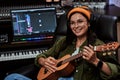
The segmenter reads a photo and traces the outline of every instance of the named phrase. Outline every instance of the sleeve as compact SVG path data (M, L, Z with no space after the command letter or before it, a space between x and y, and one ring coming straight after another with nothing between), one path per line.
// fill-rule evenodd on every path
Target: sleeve
M119 76L120 76L120 64L118 62L117 56L117 52L115 51L110 51L106 52L101 52L97 54L97 57L106 63L110 69L112 74L110 75L105 74L104 72L100 70L100 76L103 80L107 80L111 79L109 80L115 79L116 80L116 77ZM105 44L104 43L103 41L102 43L102 41L98 39L95 45Z
M117 77L115 76L119 74L118 70L118 66L112 63L106 62L106 63L109 67L111 71L111 75L106 75L104 72L100 71L100 75L102 79L107 80L113 78ZM120 68L120 67L119 66L119 68Z
M39 67L41 67L39 63L38 65L38 60L41 56L42 57L46 58L50 56L53 57L55 57L55 55L58 55L63 43L65 39L65 37L63 37L61 38L55 42L53 46L49 49L47 49L49 50L45 52L36 56L35 61L35 65Z
M106 53L106 57L105 55L101 57L105 58L102 60L107 64L111 71L111 75L106 75L104 72L100 71L100 75L102 79L106 80L107 78L107 80L113 78L117 77L116 76L116 75L120 75L120 66L116 58L116 54L115 56L114 52L111 52L111 55ZM110 53L109 51L108 53Z

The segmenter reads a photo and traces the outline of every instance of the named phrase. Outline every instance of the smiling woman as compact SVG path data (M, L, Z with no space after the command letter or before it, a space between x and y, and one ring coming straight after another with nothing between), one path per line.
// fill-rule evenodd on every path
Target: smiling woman
M67 32L66 37L64 37L60 39L46 52L37 56L35 61L36 65L40 67L41 68L37 78L39 80L43 79L50 80L49 75L51 78L52 76L55 80L59 79L70 80L90 80L88 79L95 80L101 80L108 79L112 76L113 78L114 76L115 75L119 73L120 66L118 64L114 64L109 61L114 60L116 63L115 58L115 56L114 55L103 57L103 55L99 54L101 52L98 52L94 51L94 47L92 46L96 46L102 44L104 44L105 43L96 37L96 36L91 30L90 22L92 13L90 9L86 6L81 6L79 7L75 7L68 12L67 17ZM63 71L64 73L64 76L60 76L61 74L60 75L59 73L59 77L54 75L54 73L60 72L59 71L63 65L67 65L63 62L65 61L61 61L61 63L58 63L61 57L61 59L66 61L66 57L68 55L72 56L76 55L77 57L77 54L81 54L83 58L79 57L71 62L70 63L75 66L71 68L67 68L67 71ZM44 70L47 71L45 74L40 74L45 72L44 71ZM73 72L70 70L74 69L74 71ZM65 72L69 73L70 74L66 74ZM47 77L45 76L49 74ZM71 73L68 72L71 71ZM57 54L57 59L56 57ZM63 59L64 57L65 59ZM106 59L107 57L107 61ZM94 76L95 75L97 76Z
M65 36L58 39L50 49L40 55L39 53L35 59L35 63L40 69L39 74L38 72L37 80L79 80L108 80L112 77L114 77L118 74L119 74L120 69L120 65L118 63L115 54L114 56L114 51L107 50L111 55L103 55L104 53L108 53L106 52L103 52L103 49L97 52L98 47L96 48L93 47L106 44L96 36L96 35L91 29L92 26L90 24L91 16L92 12L91 11L88 7L84 6L79 6L81 7L75 7L70 10L66 16L67 20L67 32Z

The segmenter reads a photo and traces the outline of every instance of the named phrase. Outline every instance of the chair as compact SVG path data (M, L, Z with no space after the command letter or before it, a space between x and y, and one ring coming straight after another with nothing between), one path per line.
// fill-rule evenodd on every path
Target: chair
M116 41L117 41L117 17L115 16L105 15L97 14L93 14L91 18L91 23L90 23L92 30L96 33L99 38L105 42ZM66 33L67 28L66 25L66 21L67 23L66 19L66 15L63 15L59 18L58 23L59 21L58 26L56 30L56 38L58 38L65 35Z
M117 41L117 17L115 16L105 15L93 14L93 17L91 22L91 26L93 30L97 35L99 38L100 39L105 42Z
M94 32L99 36L99 38L105 42L117 41L117 17L115 16L104 15L98 14L93 14L91 20L91 27ZM58 27L56 29L55 36L55 40L60 38L61 37L66 35L66 31L67 29L66 24L67 20L66 19L66 15L64 14L65 15L61 15L58 19ZM17 71L13 71L21 74L22 74L29 77L33 79L35 79L37 75L39 69L35 67L34 63L32 64L27 66L22 68L23 69L18 69ZM34 76L34 77L32 76L33 74Z

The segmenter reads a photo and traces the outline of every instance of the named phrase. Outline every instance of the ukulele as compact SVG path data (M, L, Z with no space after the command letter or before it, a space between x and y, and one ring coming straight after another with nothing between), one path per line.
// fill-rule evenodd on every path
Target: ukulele
M75 69L74 65L72 65L71 61L72 61L78 58L82 57L82 53L78 53L78 54L73 56L67 55L66 55L63 57L57 60L58 63L56 64L57 70L55 72L51 72L47 71L44 67L41 68L37 76L37 79L40 80L52 80L50 79L55 80L56 80L60 77L67 76L71 74L74 70ZM94 51L99 52L112 51L116 50L119 46L120 44L117 42L112 42L105 44L96 46L94 47Z

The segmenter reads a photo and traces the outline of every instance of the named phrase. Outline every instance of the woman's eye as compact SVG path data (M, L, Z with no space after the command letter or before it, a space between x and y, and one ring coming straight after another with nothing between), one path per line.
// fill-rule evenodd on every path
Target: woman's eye
M86 21L80 20L75 21L77 22L72 21L71 20L70 25L81 24Z
M75 23L74 22L70 22L71 25Z
M81 23L85 21L79 20L76 22Z

